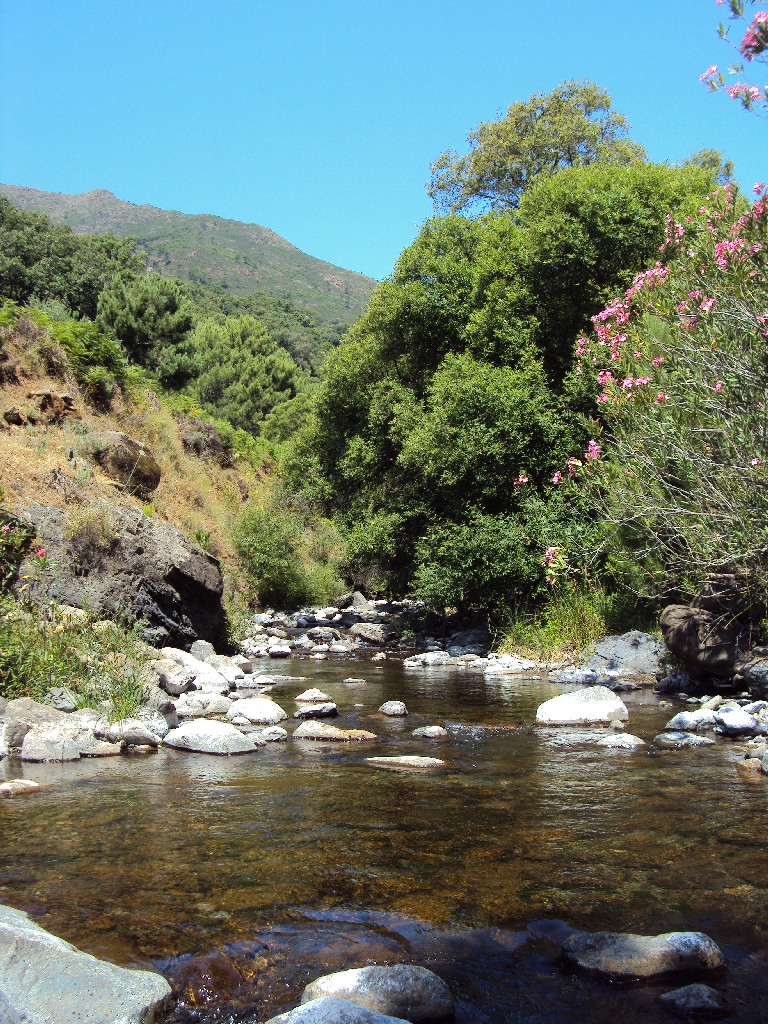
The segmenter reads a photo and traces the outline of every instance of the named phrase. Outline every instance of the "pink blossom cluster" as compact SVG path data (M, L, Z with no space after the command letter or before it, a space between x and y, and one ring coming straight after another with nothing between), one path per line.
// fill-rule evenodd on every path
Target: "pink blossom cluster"
M530 481L527 475L520 475L516 477L513 483L514 487L518 487L526 484Z
M722 269L727 269L729 264L729 260L744 249L745 243L743 238L739 237L715 243L715 259L718 266Z
M759 87L755 85L750 86L746 83L738 82L725 88L726 93L733 99L746 99L754 102L761 98L762 93Z
M700 75L699 79L701 83L706 83L718 75L719 70L717 65L715 64L709 67Z
M739 47L740 52L748 61L752 61L758 55L768 48L768 11L758 11L748 27Z
M542 564L546 566L551 566L555 561L557 557L558 553L558 549L553 547L548 547L545 552Z

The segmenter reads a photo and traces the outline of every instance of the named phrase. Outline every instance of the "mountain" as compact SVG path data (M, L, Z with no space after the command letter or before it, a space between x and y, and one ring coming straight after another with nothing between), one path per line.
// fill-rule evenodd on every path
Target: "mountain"
M376 281L364 275L341 268L308 255L268 228L207 214L190 215L122 201L105 189L73 195L0 184L0 192L20 208L46 213L55 224L69 224L77 234L100 234L109 232L119 237L134 237L147 258L147 267L166 276L217 287L236 297L261 292L312 310L322 324L349 325L363 312Z

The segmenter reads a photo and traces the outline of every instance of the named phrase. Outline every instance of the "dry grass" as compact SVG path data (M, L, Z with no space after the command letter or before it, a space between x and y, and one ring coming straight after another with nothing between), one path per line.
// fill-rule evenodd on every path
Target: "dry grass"
M238 567L231 537L232 526L249 496L258 496L269 488L268 478L240 461L228 469L184 451L174 417L149 388L130 400L118 400L109 414L98 413L88 406L72 380L55 379L41 371L41 365L24 343L25 339L9 337L4 345L18 367L18 383L0 383L0 413L14 406L23 411L35 405L29 394L40 390L65 391L72 395L79 418L67 418L60 424L44 424L0 427L0 478L8 505L44 504L72 511L74 505L99 509L114 504L137 507L187 533L206 539L207 548L233 570ZM163 471L160 485L151 498L151 507L120 491L93 460L94 440L100 433L111 430L122 431L149 446Z

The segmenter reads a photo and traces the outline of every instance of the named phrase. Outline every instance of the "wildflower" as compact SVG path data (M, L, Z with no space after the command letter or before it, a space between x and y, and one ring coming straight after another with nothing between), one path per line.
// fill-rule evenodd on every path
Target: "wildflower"
M705 83L712 79L712 78L718 74L718 65L710 65L700 76L700 82Z
M569 477L573 478L575 476L577 468L581 467L581 462L574 457L570 457L568 461L568 471Z
M623 390L631 389L635 382L633 377L626 377L622 382L621 386Z
M9 532L10 528L9 524L5 523L2 527L2 532L3 534L7 534Z
M557 470L552 478L552 483L556 485L561 483L563 479L563 475L561 471Z
M707 313L711 311L715 304L714 298L704 298L700 304L700 308L703 312Z
M766 184L761 182L757 182L753 187L753 192L759 196L766 188Z
M529 478L525 475L519 475L514 481L514 486L517 487L525 484L529 482Z
M714 388L715 393L719 393L722 391L723 387L724 386L722 381L718 380L715 385Z
M557 557L558 553L558 548L550 547L546 549L542 565L551 566L554 562Z
M635 385L642 386L647 385L650 381L650 377L638 377L635 381Z
M584 454L584 459L587 461L595 461L599 458L602 448L595 440L590 440L587 450Z
M652 365L657 368L661 366L664 360L664 356L656 356L652 361Z
M739 47L741 54L750 62L768 47L768 11L758 11L748 27Z
M751 460L751 465L754 467L761 465L761 459L757 457L756 457Z
M611 372L607 370L603 370L598 374L597 379L600 384L604 386L610 384L614 382L613 376Z
M607 392L602 392L597 398L597 404L603 404L609 401L609 396Z
M662 403L665 401L669 400L669 395L662 392L659 392L656 398L656 403Z
M40 548L36 550L35 554L38 559L44 559L46 556L46 550L44 547L40 547Z

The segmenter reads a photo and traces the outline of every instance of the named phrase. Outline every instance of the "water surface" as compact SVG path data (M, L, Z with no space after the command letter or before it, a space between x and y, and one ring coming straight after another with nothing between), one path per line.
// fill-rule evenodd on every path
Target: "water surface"
M295 661L267 668L307 678L278 683L271 695L291 714L296 693L316 684L338 702L341 727L363 727L379 734L380 742L360 744L281 743L242 757L222 758L170 751L53 766L0 762L0 775L29 777L46 785L44 792L0 803L0 900L29 911L43 926L95 954L126 965L154 963L168 974L184 998L177 1017L215 1003L257 1021L297 998L307 980L330 968L405 959L432 965L450 982L460 1002L460 1021L612 1020L619 1011L629 1022L667 1019L653 1001L667 986L620 987L566 975L557 962L557 927L530 923L559 920L572 927L653 933L676 929L703 929L727 949L729 971L718 983L741 1013L758 1020L768 994L764 960L768 949L768 781L746 780L734 769L742 749L730 742L696 750L633 753L596 747L591 736L532 729L536 706L562 689L539 679L488 679L454 670L404 671L399 663ZM627 696L631 731L649 741L673 714L646 691ZM368 765L366 756L408 753L430 754L447 760L446 768L426 773L398 773ZM452 737L444 742L411 739L416 726L446 722ZM385 699L403 699L411 712L407 719L384 719L376 710ZM364 687L342 684L349 674L367 678Z

